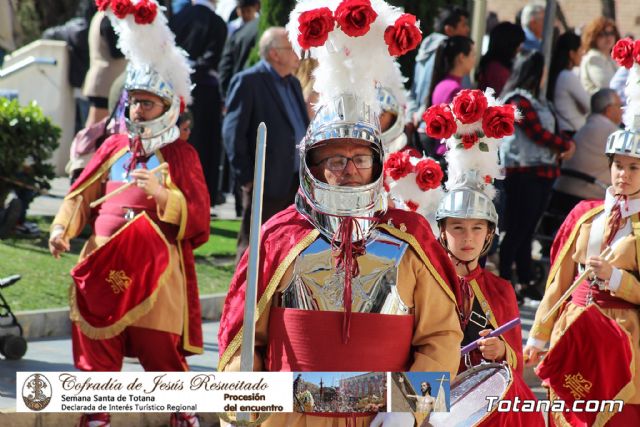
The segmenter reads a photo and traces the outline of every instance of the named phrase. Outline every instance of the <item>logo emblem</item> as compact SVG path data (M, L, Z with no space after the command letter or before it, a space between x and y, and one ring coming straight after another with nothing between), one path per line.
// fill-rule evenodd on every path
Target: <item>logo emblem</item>
M41 374L33 374L27 378L24 384L23 383L22 395L25 405L30 409L34 411L39 411L44 409L50 403L52 392L51 384L45 376Z

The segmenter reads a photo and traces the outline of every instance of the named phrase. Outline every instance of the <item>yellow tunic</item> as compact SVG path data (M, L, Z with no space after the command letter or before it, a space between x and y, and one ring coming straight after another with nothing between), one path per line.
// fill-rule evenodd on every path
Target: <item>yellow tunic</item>
M130 325L141 327L182 335L183 325L186 297L185 292L186 286L180 263L180 258L177 246L170 244L169 276L166 285L159 289L156 301L151 310ZM90 203L104 195L103 184L108 178L108 169L100 178L93 181L65 199L52 223L52 228L58 225L64 226L68 224L67 236L70 238L77 237L90 219ZM158 208L157 213L160 219L167 223L180 225L182 210L180 200L181 194L170 189L167 203L163 212ZM109 237L91 235L80 253L79 261L81 261L94 250L109 241ZM71 318L74 322L79 320L75 298L72 296L70 301L71 309ZM78 193L83 196L82 203L72 222L68 223L76 206Z
M587 258L587 249L593 221L598 214L596 213L582 223L577 225L578 229L576 237L567 249L566 256L560 259L563 254L559 254L557 263L557 270L548 283L544 297L536 313L534 325L529 336L542 342L550 341L552 347L561 337L563 332L585 308L569 303L561 313L557 313L546 322L542 322L543 318L571 285L576 275L578 263L584 264ZM640 238L632 233L620 238L613 246L614 256L610 263L614 267L621 270L622 276L619 288L612 295L634 304L640 304L640 281L637 276L639 271L638 256L638 247L640 243ZM634 381L635 391L627 403L634 404L640 403L640 321L638 309L601 308L605 314L616 321L630 334L635 361L635 376ZM632 226L640 226L636 215L626 221L632 221Z
M447 294L412 248L408 248L399 265L397 286L400 297L405 304L414 309L414 332L412 342L414 349L412 371L449 371L453 380L458 368L462 335L455 305L451 297ZM338 418L305 416L298 413L273 414L261 426L322 427L342 427L347 425L347 420ZM257 350L254 356L254 370L263 370L264 363L261 349L267 345L269 313L272 301L271 300L256 323L256 344ZM291 264L280 281L276 291L281 293L290 282L294 270ZM240 366L240 354L238 350L231 358L223 371L238 371ZM373 417L358 417L356 426L367 426Z

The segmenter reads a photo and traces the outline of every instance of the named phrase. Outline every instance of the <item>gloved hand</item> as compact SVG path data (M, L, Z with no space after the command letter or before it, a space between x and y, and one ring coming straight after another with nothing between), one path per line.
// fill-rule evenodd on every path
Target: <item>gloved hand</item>
M376 416L371 422L370 427L413 427L415 422L414 416L410 413L400 412L379 412Z

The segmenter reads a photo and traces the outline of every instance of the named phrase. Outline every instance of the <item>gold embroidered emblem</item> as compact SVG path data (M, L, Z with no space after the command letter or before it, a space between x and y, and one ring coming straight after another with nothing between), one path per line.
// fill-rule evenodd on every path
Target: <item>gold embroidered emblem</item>
M569 389L572 395L576 399L582 399L589 393L591 389L593 384L589 381L584 378L580 372L575 374L569 374L565 375L564 380L563 386L568 389Z
M403 223L401 223L400 226L400 231L402 232L406 232L407 230L407 228L405 224Z
M119 271L111 270L106 281L111 284L111 288L114 294L118 294L124 291L130 286L131 280L124 271L120 270Z

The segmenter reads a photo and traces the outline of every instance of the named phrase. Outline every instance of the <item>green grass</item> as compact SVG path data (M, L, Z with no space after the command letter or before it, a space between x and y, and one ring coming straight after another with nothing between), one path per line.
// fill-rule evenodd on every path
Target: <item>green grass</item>
M29 218L29 220L37 222L43 232L39 238L11 238L0 242L0 277L16 274L22 275L22 280L8 288L1 290L2 294L10 305L13 311L18 311L51 308L68 307L68 290L71 280L69 272L77 261L78 255L85 240L81 238L72 240L71 252L56 260L50 254L47 247L48 229L51 219L46 217ZM212 239L196 251L196 268L201 295L226 292L235 268L230 257L235 255L235 244L239 221L214 221L212 225Z
M240 220L216 220L211 222L211 236L208 242L195 250L195 255L199 257L235 257L237 236L240 226Z

